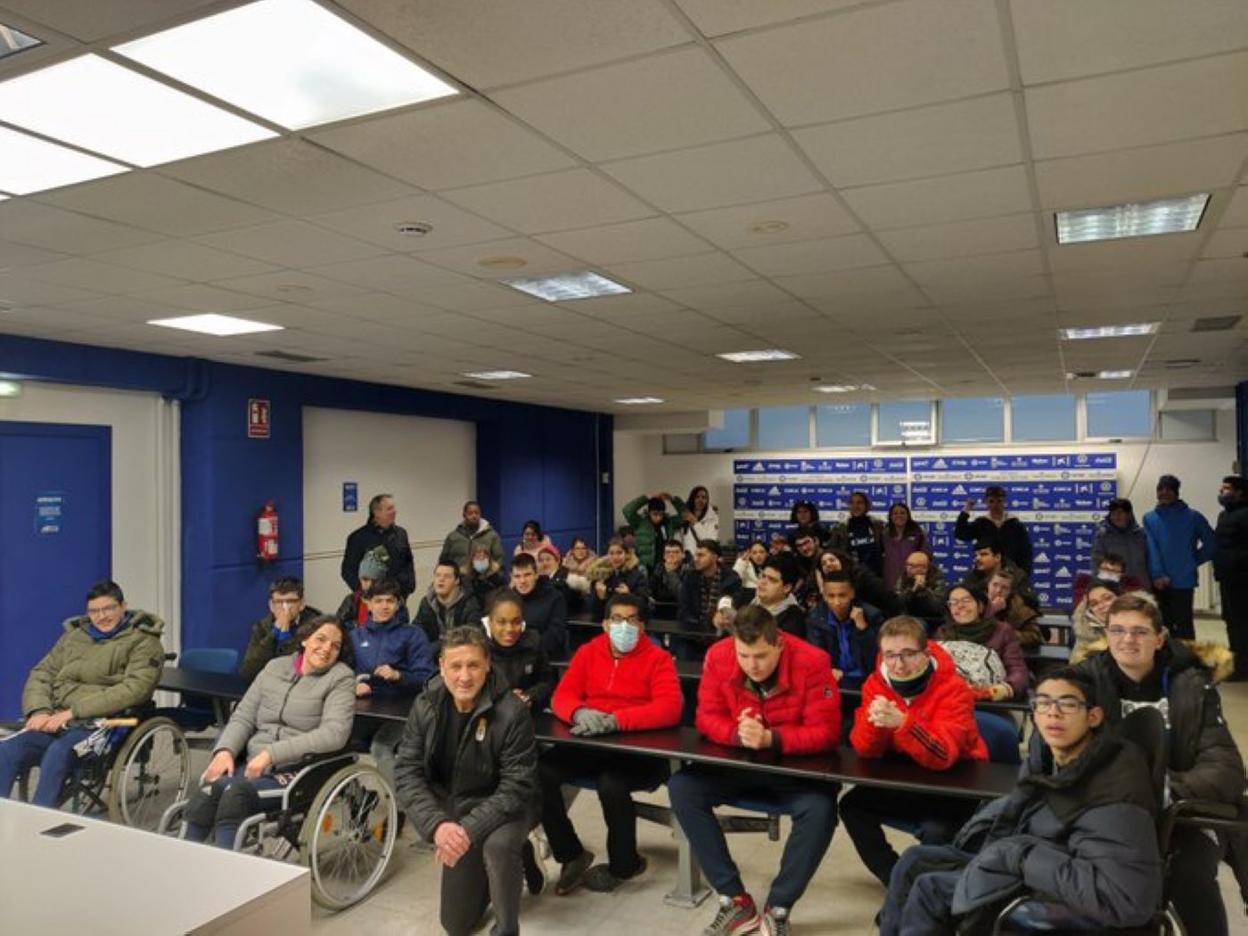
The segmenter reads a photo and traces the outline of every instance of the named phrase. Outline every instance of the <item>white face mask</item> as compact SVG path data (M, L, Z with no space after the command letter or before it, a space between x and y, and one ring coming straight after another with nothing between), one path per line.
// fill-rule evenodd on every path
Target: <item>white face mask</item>
M474 560L472 564L474 570L479 573L483 573L487 571L490 564L489 560L483 560Z
M1121 573L1113 571L1098 570L1097 578L1105 581L1117 583L1121 581Z
M640 629L632 623L611 621L608 626L609 638L611 643L620 654L627 654L636 648L640 638Z

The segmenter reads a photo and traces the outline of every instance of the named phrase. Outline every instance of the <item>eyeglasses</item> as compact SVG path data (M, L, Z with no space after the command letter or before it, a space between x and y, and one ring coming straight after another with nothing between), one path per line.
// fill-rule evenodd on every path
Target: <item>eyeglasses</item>
M271 598L269 603L279 606L295 606L299 604L302 599L294 598L295 599L283 598Z
M925 655L925 651L914 649L908 649L900 651L883 653L882 658L887 663L894 663L901 661L908 664Z
M1037 714L1044 714L1056 710L1063 715L1071 715L1082 709L1087 709L1089 706L1087 702L1072 696L1053 697L1042 695L1035 697L1030 704L1031 710Z
M965 598L949 599L947 603L948 607L952 608L957 607L973 606L977 603L974 598L967 597Z
M102 607L92 608L88 608L86 612L88 616L93 618L108 615L116 612L120 609L120 605L114 602Z
M637 627L640 623L640 618L636 616L630 616L626 617L617 615L613 615L609 620L608 624L617 625L629 624Z
M1143 640L1154 635L1155 631L1144 628L1128 628L1120 626L1108 626L1105 631L1109 637L1115 639L1122 639L1128 636L1137 640Z

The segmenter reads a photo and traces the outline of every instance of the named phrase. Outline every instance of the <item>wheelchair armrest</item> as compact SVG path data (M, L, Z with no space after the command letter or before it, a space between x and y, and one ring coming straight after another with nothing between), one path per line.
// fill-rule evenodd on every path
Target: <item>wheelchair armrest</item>
M300 766L291 781L286 787L283 793L282 808L287 810L290 806L290 797L302 780L314 771L319 772L331 767L331 771L355 762L357 756L356 752L348 749L330 754L320 755L307 755L300 762Z
M1194 799L1186 799L1173 802L1163 813L1160 829L1160 843L1163 853L1168 852L1174 828L1179 825L1208 829L1216 831L1248 831L1248 821L1239 819L1239 808L1235 805L1217 801Z

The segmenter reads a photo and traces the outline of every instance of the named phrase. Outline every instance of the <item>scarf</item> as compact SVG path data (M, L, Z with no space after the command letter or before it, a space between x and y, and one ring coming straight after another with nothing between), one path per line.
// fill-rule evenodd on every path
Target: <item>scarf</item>
M963 625L951 621L945 630L950 636L946 639L964 640L978 644L985 645L999 623L992 617L979 619L972 623Z
M927 687L935 671L935 661L929 657L928 665L921 673L914 677L905 680L890 676L881 665L881 673L892 688L904 699L908 701L921 694Z

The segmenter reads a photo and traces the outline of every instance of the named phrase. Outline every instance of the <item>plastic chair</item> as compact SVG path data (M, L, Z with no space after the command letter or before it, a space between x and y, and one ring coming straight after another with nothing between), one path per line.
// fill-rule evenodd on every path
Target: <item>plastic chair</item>
M221 710L219 701L209 696L183 693L179 707L161 711L186 729L194 731L203 731L214 725L224 723L226 713ZM219 674L233 674L237 672L239 653L235 648L190 648L182 651L177 662L178 669Z

